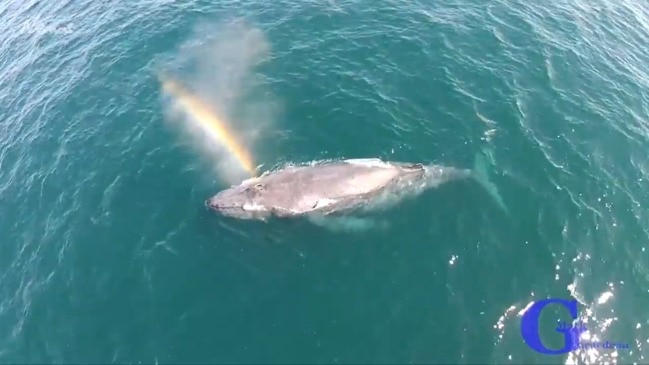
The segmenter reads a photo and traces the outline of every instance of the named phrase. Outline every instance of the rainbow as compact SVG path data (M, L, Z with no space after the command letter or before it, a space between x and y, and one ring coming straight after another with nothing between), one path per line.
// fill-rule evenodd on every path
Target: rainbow
M205 104L178 83L165 77L161 76L160 80L163 90L173 95L188 114L199 123L205 132L216 142L223 144L226 149L236 158L242 168L252 176L256 176L256 169L253 158L249 152L238 140L234 133L230 130L225 122Z

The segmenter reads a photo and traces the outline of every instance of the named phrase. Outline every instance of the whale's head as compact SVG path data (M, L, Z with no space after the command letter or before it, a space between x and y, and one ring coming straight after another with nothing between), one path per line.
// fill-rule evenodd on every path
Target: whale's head
M263 183L243 183L240 185L231 187L220 192L205 202L207 207L225 216L242 219L260 219L268 216L269 212L267 208L259 203L259 199L263 192Z

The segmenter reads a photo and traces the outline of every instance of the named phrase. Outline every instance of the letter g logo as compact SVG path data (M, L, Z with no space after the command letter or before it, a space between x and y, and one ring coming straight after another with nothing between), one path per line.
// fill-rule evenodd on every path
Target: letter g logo
M574 335L572 328L558 327L557 331L564 334L564 345L561 349L555 350L550 349L544 346L541 340L539 330L539 321L542 310L548 305L553 304L558 304L568 309L572 318L577 319L578 315L577 300L567 300L551 298L536 302L526 311L522 317L521 330L521 334L525 342L529 347L538 352L543 354L554 355L567 353L575 349L578 345L579 337Z

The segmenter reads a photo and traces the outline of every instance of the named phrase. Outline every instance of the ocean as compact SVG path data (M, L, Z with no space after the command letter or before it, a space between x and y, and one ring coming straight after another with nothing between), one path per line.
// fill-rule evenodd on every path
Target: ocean
M0 300L0 363L381 363L626 364L647 362L649 339L649 220L647 187L649 175L649 6L640 0L469 1L331 0L326 1L138 0L132 1L8 0L0 3ZM247 177L236 155L202 130L200 121L162 90L160 74L179 81L228 125L259 173L290 165L351 158L368 158L472 168L477 155L506 209L481 185L470 179L451 181L365 219L349 218L327 226L300 219L253 221L226 218L206 209L204 200ZM556 303L538 318L542 343L549 349L560 349L567 340L556 328L556 320L578 320L588 328L579 341L626 343L628 347L584 346L553 355L534 350L525 340L523 323L535 302L550 298L578 301L576 317Z

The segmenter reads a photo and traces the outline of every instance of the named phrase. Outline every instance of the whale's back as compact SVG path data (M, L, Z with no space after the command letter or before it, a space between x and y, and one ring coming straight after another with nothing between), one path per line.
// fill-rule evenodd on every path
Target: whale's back
M259 205L293 214L351 204L355 201L382 189L400 175L400 168L387 164L381 166L359 163L342 162L308 166L289 168L270 174L256 181L256 188L258 192L255 200Z

